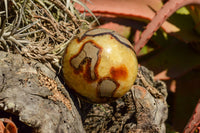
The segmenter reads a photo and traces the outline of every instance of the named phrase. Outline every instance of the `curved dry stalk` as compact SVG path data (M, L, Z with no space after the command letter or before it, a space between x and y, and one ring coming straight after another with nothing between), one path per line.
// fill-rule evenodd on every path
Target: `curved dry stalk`
M8 1L6 0L4 0L5 9L6 17L6 21L8 18Z
M83 3L79 0L72 0L77 3L83 7L85 8L83 9L85 9L92 15L95 20L95 23L96 21L98 25L99 24L100 26L100 24L97 18L96 17L88 7Z
M62 58L61 55L69 42L76 35L80 29L81 24L85 24L87 28L89 24L74 7L74 2L79 2L79 0L64 0L63 3L58 0L55 1L51 0L24 0L26 1L18 0L20 1L11 0L8 2L12 2L12 6L7 5L8 4L7 0L4 0L6 5L8 10L4 11L0 11L0 23L3 25L0 28L0 49L7 51L17 51L21 54L27 57L41 61L45 63L49 62L54 65L56 64L59 69L59 62ZM8 16L8 21L3 21L6 13L11 16ZM7 12L11 10L9 9L13 9L11 13Z
M6 18L3 22L2 27L0 30L0 36L1 38L4 32L4 30L6 26L5 27L7 19Z
M21 54L21 52L20 48L25 47L25 45L29 44L31 42L29 41L24 39L25 35L27 36L32 34L36 32L25 33L27 34L20 34L27 30L31 28L36 22L35 22L32 24L30 24L22 28L18 29L16 28L19 24L21 21L21 18L16 16L16 19L20 19L20 22L19 20L15 20L18 22L16 24L14 21L14 24L11 29L9 28L6 29L6 20L3 22L2 29L0 29L1 30L0 35L0 40L1 44L0 45L4 45L1 47L6 48L7 51L9 51L9 46L8 44L12 45L10 46L15 46L17 48L18 52L20 52Z
M78 20L76 18L69 10L64 4L61 4L63 3L58 0L48 0L50 1L60 8L69 15L69 16L72 20L75 25L76 29L77 28L79 27Z

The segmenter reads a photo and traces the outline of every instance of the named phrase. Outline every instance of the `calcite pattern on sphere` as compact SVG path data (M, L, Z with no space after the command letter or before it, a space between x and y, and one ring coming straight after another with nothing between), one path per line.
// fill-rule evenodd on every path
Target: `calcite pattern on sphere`
M125 38L121 36L115 32L111 30L105 29L92 29L80 34L69 43L64 54L62 68L64 79L68 87L74 91L80 97L90 102L99 103L106 103L121 97L130 89L134 82L136 78L138 65L136 56L132 46L130 42Z

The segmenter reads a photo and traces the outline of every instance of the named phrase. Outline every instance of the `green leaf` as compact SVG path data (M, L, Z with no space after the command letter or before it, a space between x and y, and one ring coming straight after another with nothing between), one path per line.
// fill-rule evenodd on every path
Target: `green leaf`
M190 13L186 7L183 7L176 11L177 14L185 15L189 15Z

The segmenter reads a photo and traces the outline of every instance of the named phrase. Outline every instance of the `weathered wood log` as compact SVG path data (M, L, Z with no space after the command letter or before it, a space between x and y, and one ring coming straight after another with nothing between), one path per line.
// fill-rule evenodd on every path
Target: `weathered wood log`
M80 106L78 106L76 97L67 90L53 71L38 61L31 60L18 55L0 51L0 117L3 117L5 113L13 114L18 117L19 121L32 128L31 132L50 133L58 133L67 132L78 133L91 132L158 132L162 133L165 132L165 127L164 123L167 118L168 109L166 101L167 93L165 84L162 81L153 81L153 73L148 70L144 67L140 67L139 71L143 76L138 76L134 85L130 91L123 97L111 103L105 104L90 104L80 100ZM20 131L23 126L21 127L17 125Z
M43 64L33 60L30 60L19 55L9 53L0 51L0 110L5 112L9 112L15 115L19 116L19 120L25 124L33 128L35 130L32 132L50 133L79 132L83 133L85 132L83 128L80 116L70 97L69 93L66 90L54 72L44 65Z
M166 86L164 82L160 81L153 81L153 73L144 67L140 67L138 72L142 74L145 81L142 81L142 78L140 77L137 78L135 83L131 90L123 97L119 99L114 102L107 104L90 104L82 102L82 108L83 106L82 113L84 126L87 132L107 132L140 133L166 133L165 122L168 116L168 106L166 102L167 92Z

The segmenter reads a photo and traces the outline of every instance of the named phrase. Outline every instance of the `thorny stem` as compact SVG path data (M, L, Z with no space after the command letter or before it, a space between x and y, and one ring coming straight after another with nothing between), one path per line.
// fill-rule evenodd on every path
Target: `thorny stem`
M145 30L143 31L139 40L140 41L135 42L135 44L134 48L137 54L140 52L141 48L145 47L144 46L152 36L154 32L158 30L158 29L164 22L170 16L177 10L182 7L187 5L196 4L200 5L200 0L169 0L157 13L152 20L147 26Z

